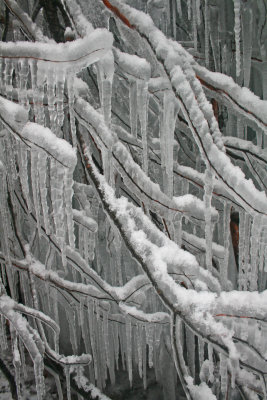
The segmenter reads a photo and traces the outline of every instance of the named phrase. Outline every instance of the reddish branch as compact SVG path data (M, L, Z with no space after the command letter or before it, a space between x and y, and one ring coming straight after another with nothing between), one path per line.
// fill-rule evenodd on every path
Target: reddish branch
M113 6L108 0L102 0L105 6L110 10L126 25L130 28L132 29L136 29L135 28L129 21L120 11L117 7Z
M201 78L197 75L196 76L196 77L200 82L202 85L209 89L218 93L221 93L225 95L239 107L241 108L247 113L251 115L258 120L265 126L267 126L267 124L260 120L258 116L256 116L253 112L246 109L239 104L223 89L219 89L208 83ZM130 23L130 21L123 15L119 9L111 4L109 0L102 0L102 1L107 8L111 11L126 25L130 28L132 29L136 29L136 27Z

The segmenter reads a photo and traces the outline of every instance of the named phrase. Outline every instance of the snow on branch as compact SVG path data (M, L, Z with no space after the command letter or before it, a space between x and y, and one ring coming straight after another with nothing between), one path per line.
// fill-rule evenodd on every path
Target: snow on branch
M46 128L38 124L30 122L27 122L20 134L22 140L28 144L42 150L48 154L48 155L56 160L64 166L69 168L73 170L75 166L77 161L75 149L65 140L57 137L49 128Z
M155 27L151 17L125 4L118 0L111 0L110 5L120 11L119 19L121 14L130 21L130 25L146 38L147 42L154 52L159 61L164 67L165 71L171 82L173 90L180 103L182 110L199 147L202 156L206 163L215 173L218 178L229 193L249 212L253 215L258 213L263 214L267 214L267 199L265 193L257 190L251 180L247 180L240 168L233 165L225 152L217 122L214 116L211 105L207 100L200 82L198 80L188 58L184 51L184 57L181 57L181 46L177 43L166 38L164 34Z
M238 302L234 300L235 292L222 292L217 294L205 291L200 292L177 285L168 273L168 263L174 263L174 259L179 261L180 267L189 273L195 272L198 277L205 278L216 287L214 278L210 277L207 271L202 272L200 267L198 275L196 272L196 265L194 259L188 253L180 254L181 250L163 234L159 233L155 227L139 209L132 205L124 198L115 198L113 191L107 184L104 178L97 171L88 153L83 147L86 167L91 179L95 184L105 209L121 232L124 239L130 248L132 253L141 265L159 296L173 313L177 313L194 332L212 343L225 353L225 347L231 359L235 360L240 357L233 340L233 331L229 330L224 324L216 320L214 313L223 308L225 302L227 310L232 309L235 316L241 315L248 310L249 316L252 305L252 313L257 315L258 310L260 319L265 319L267 314L266 301L267 290L261 294L245 292ZM241 364L245 367L256 370L258 366L252 365L242 357ZM156 243L152 243L149 237L149 229L153 230L153 237L158 238ZM144 222L144 226L140 226L140 220Z
M0 58L6 58L14 60L19 59L34 60L38 60L38 69L46 71L48 65L49 65L56 70L64 70L69 72L76 73L89 65L98 61L111 49L113 41L113 35L104 29L96 29L83 38L71 42L54 44L48 43L10 42L1 44L0 54Z
M44 36L42 32L39 28L31 19L28 14L24 12L17 2L14 0L4 0L5 3L8 8L13 15L20 21L22 30L25 32L26 36L30 35L28 36L32 40L36 40L41 42L50 41L50 44L51 43L55 42L53 40L49 40Z
M124 178L125 184L134 192L138 193L139 197L146 199L150 202L150 206L163 216L167 215L171 212L179 212L189 216L204 220L204 205L201 200L191 195L169 198L162 192L158 184L154 183L134 161L131 155L123 144L119 141L115 132L108 129L104 122L103 118L100 113L95 110L91 105L79 97L75 103L75 110L77 118L82 125L86 128L91 126L93 129L94 139L103 147L111 149L116 166ZM212 219L216 221L217 215L216 210L212 207Z

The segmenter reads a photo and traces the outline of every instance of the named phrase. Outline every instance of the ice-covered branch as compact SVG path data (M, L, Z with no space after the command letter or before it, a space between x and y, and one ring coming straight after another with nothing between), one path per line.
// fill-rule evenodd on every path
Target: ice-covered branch
M19 59L34 60L38 61L38 71L40 78L42 71L45 76L48 65L49 66L58 71L64 71L75 74L89 65L98 61L111 49L113 38L111 34L106 29L96 29L85 37L72 42L52 44L54 43L44 43L14 42L2 43L0 51L0 58L14 60Z
M202 201L191 195L169 198L160 190L159 185L154 183L134 161L125 146L119 142L118 138L115 132L108 129L104 122L103 118L100 113L93 109L91 105L79 97L75 104L75 110L78 121L86 128L90 125L93 129L94 139L103 147L111 149L116 166L123 177L126 185L134 192L138 193L138 196L149 202L151 208L163 216L168 216L170 212L174 213L179 212L189 216L204 220L204 205ZM212 219L216 220L217 216L216 210L212 208Z
M236 359L238 353L232 338L233 332L229 331L223 324L216 322L212 314L216 308L223 308L223 303L227 302L227 308L233 308L237 313L245 311L246 304L256 304L251 313L257 314L257 309L261 315L261 319L265 318L267 310L265 306L261 313L259 304L263 304L266 293L261 296L256 292L250 295L258 297L256 301L249 297L250 293L244 293L244 305L241 297L241 303L233 300L234 292L217 294L205 292L197 292L193 290L178 286L168 274L167 269L167 264L172 263L173 258L171 249L173 245L163 234L161 245L158 237L157 245L150 242L149 236L150 220L149 222L143 214L142 219L146 225L146 229L140 227L139 214L143 211L129 204L126 199L115 199L112 189L105 183L104 178L100 176L93 165L88 153L85 153L85 164L92 180L95 184L100 195L105 209L110 215L121 231L126 242L135 258L139 261L159 296L168 308L179 315L195 334L199 335L214 346L224 353L226 347L231 359ZM187 258L183 258L184 269L189 272L193 265L193 258L192 261L188 255ZM242 360L242 365L251 370L257 368ZM155 227L153 227L154 237L154 241L157 236ZM168 250L168 257L164 251L165 245ZM179 257L181 263L181 254Z
M10 11L21 23L21 28L25 33L32 40L36 40L42 42L48 41L48 39L44 36L42 32L39 28L31 19L28 14L24 12L17 2L14 0L3 0ZM49 41L53 43L53 39Z
M153 50L158 60L164 67L165 71L171 82L173 90L180 103L183 112L186 118L192 132L197 142L203 158L212 169L230 194L247 210L253 214L257 213L266 214L267 210L266 205L267 203L265 193L258 191L251 181L245 179L243 172L237 167L233 165L224 152L220 132L210 104L205 97L202 87L196 76L194 71L191 66L190 61L185 52L181 52L181 46L176 43L169 40L155 26L151 18L147 15L124 4L118 0L111 0L111 5L119 10L130 22L131 26L147 39L148 44Z

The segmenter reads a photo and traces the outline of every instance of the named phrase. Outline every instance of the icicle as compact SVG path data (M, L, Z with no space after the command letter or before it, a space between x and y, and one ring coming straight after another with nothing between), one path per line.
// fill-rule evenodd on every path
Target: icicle
M221 391L224 395L227 391L228 381L227 362L227 358L224 354L220 353L220 373L221 387Z
M152 325L148 324L145 325L146 335L146 342L148 346L148 360L149 368L152 368L153 366L153 351L154 333L154 328Z
M94 327L95 323L94 318L94 305L93 301L88 298L87 300L88 316L89 329L89 333L91 344L93 358L94 366L94 371L95 379L98 380L98 376L99 374L98 372L100 367L98 363L96 344L95 332Z
M59 325L59 321L58 298L58 293L57 289L53 288L50 288L51 294L51 298L53 299L52 306L52 312L53 318L58 325Z
M147 128L148 106L148 84L147 82L142 80L138 80L137 83L137 108L140 122L142 142L143 152L143 169L146 174L148 174L148 153L147 132Z
M237 359L232 359L230 360L231 370L231 386L234 390L235 387L235 385L236 373L238 372L239 368L239 360Z
M182 223L183 217L182 213L176 213L174 219L173 223L174 225L174 239L175 243L177 243L180 247L182 244Z
M73 171L68 168L65 168L64 173L64 195L65 209L67 220L67 224L69 243L72 248L75 248L74 224L73 221L72 204L73 190L72 185L73 187Z
M114 322L112 325L113 340L114 344L114 355L117 371L119 368L119 346L118 333L118 329L117 322Z
M101 379L100 385L101 389L105 387L105 382L107 379L107 362L106 358L105 347L103 331L103 326L102 319L99 318L99 319L95 325L96 331L97 349L98 347L97 353L99 358L99 362L101 374L99 375L99 379Z
M240 332L240 336L242 340L246 341L248 338L248 318L245 318L241 320Z
M199 360L199 364L200 370L202 366L204 361L204 343L201 337L198 337L198 352Z
M21 387L21 360L20 353L18 347L18 339L16 334L13 330L13 327L11 330L12 341L13 353L13 363L15 371L15 378L17 393L18 400L22 400Z
M244 139L244 126L243 121L239 118L237 118L237 137L241 139Z
M70 74L67 79L68 99L69 111L70 121L71 135L73 148L74 146L76 149L77 144L76 131L75 119L74 114L74 85L73 87L74 80L74 76Z
M4 59L1 59L0 62L0 88L1 92L4 92L4 81L3 77L4 65L5 62Z
M193 0L192 8L193 18L193 37L194 45L194 49L195 51L199 50L197 48L197 17L196 4L196 0Z
M214 180L213 174L209 168L206 168L205 175L205 190L204 194L205 214L205 230L206 252L206 265L207 269L211 271L212 269L212 234L213 229L211 221L211 203L213 187L213 178Z
M208 9L209 17L208 15L209 21L213 21L212 22L209 26L210 33L209 36L211 44L214 62L215 67L215 71L221 72L220 61L221 63L220 48L219 27L219 10L217 6L209 6L209 11Z
M56 76L56 92L57 112L57 123L58 131L57 136L61 137L60 128L62 127L64 120L64 96L65 76L65 72L66 71L62 70L61 71L57 71Z
M5 266L2 262L1 264L1 276L3 285L6 286L7 284L6 271Z
M5 142L6 162L8 174L7 175L8 183L13 187L17 178L16 160L15 157L14 147L11 134L9 132L5 135L4 144Z
M137 344L138 362L138 369L140 378L142 378L143 370L143 365L142 348L143 337L142 330L143 328L141 324L138 324L137 327L138 331L137 332Z
M133 375L132 366L132 331L131 318L128 316L127 315L125 319L126 327L126 336L127 356L127 361L128 375L131 388L132 386Z
M55 84L56 78L55 71L52 65L49 65L47 73L47 90L48 108L50 124L50 128L56 135L57 131L57 124L56 126L57 115L55 107L56 98L55 93Z
M28 210L30 213L32 210L32 206L31 202L30 195L28 180L28 151L26 146L21 141L20 145L19 158L19 175L23 194L27 204Z
M233 0L234 2L235 23L234 28L235 35L236 53L236 74L238 78L240 75L241 69L240 71L241 66L240 53L240 33L241 29L240 20L240 0Z
M130 114L130 118L131 134L135 137L137 137L137 116L138 118L137 109L137 85L136 81L131 81L129 87L129 96Z
M253 10L251 6L244 3L242 14L242 29L243 51L243 60L244 82L244 86L249 87L251 71L251 62L252 50L253 28Z
M88 232L88 237L87 241L88 247L88 257L90 261L94 260L95 253L94 252L95 249L96 233L92 232Z
M39 151L38 155L37 166L39 178L40 191L41 203L43 213L43 217L44 225L46 232L49 235L51 231L49 211L47 203L47 186L46 182L47 176L47 157L45 152L41 152Z
M261 332L260 347L260 351L263 356L266 357L267 343L266 344L267 327L266 322L262 322L261 325Z
M7 199L6 176L6 172L3 167L1 162L0 164L0 182L1 186L0 195L0 211L2 232L6 233L2 237L1 244L4 255L7 268L6 270L7 274L12 297L15 298L15 294L12 276L11 273L12 269L12 265L10 255L9 241L10 233L8 217L7 204Z
M201 20L200 5L200 0L196 0L196 16L197 24L199 25L201 24Z
M102 147L101 152L102 162L104 173L104 175L107 181L107 183L114 187L115 184L114 179L114 175L113 158L111 150L104 147Z
M7 350L8 346L7 342L6 327L6 320L4 316L2 314L0 317L0 342L1 350L3 351Z
M96 315L96 320L99 321L100 317L100 312L99 301L96 299L94 299L94 307Z
M213 354L213 349L211 344L209 342L208 346L208 350L209 364L209 382L213 383L214 381L214 371Z
M142 370L143 384L145 391L147 387L147 373L146 369L147 365L147 358L146 343L145 334L145 330L143 326L141 326L142 338Z
M121 261L122 255L122 240L120 236L116 230L114 232L114 238L115 250L116 248L115 255L114 253L115 258L117 273L117 279L118 283L120 286L123 285L122 272L122 259Z
M169 197L173 197L173 150L174 136L175 124L177 116L178 111L175 104L175 99L173 95L170 91L165 91L163 99L163 105L160 116L160 135L161 157L161 164L163 172L163 190Z
M85 259L86 261L85 252L85 242L86 234L87 230L84 229L82 225L79 225L78 230L79 234L78 235L79 240L78 243L79 248L79 252Z
M182 13L181 0L176 0L177 6L177 11L180 18L182 18Z
M45 393L44 394L45 389L43 373L43 367L44 369L43 362L43 358L40 356L33 360L34 364L34 370L36 385L37 394L37 398L38 400L42 400Z
M192 5L191 4L192 0L187 0L188 15L188 20L191 20L191 11L192 13L191 7Z
M255 328L255 326L254 321L249 319L248 322L248 344L254 346L255 344L255 333L257 329L257 323Z
M126 345L126 341L125 328L124 326L119 325L118 330L119 339L120 349L121 359L122 365L122 369L124 370L126 369L125 362L125 351L127 351Z
M28 62L30 70L30 74L31 80L30 78L32 88L33 102L32 106L35 120L35 122L38 122L38 114L40 107L38 104L39 96L37 85L37 61L35 60L29 60Z
M109 354L109 358L110 362L109 367L109 375L111 383L111 385L114 385L116 380L115 371L115 357L114 344L112 326L109 320L109 329L108 333L109 341L109 349L108 347Z
M250 287L248 288L252 291L258 289L258 255L261 230L262 216L260 215L256 215L253 219L252 229L251 234L251 248L250 252L251 266Z
M267 75L266 60L263 64L263 67L261 71L262 79L262 92L263 100L267 100ZM265 149L266 147L266 136L265 138ZM262 47L264 47L263 45Z
M34 103L34 107L37 111L37 117L36 122L43 126L44 126L45 122L44 101L44 93L45 77L44 68L45 68L42 62L38 61L36 65L36 67L34 61L30 64L32 68L31 72L32 74L32 78L36 73L36 88L34 85L33 87ZM32 85L34 81L33 78L32 79Z
M91 201L91 211L93 216L96 221L98 220L98 215L100 202L98 197L97 196L93 196L92 200Z
M67 396L67 399L70 400L71 400L71 396L70 379L70 369L69 365L66 365L64 368L64 372L66 379Z
M108 312L103 311L103 335L105 347L106 361L106 363L110 371L111 360L110 362L109 344L109 335L108 318Z
M245 227L246 225L245 220L246 222L245 216L245 212L239 212L239 276L238 278L239 290L242 290L244 286L244 260L245 254L244 256L245 250L245 239L246 241L245 234Z
M176 6L175 2L177 1L173 0L175 1L172 1L172 19L173 33L173 37L175 41L176 39Z
M230 203L226 203L224 204L223 223L223 230L224 250L224 257L223 262L221 265L220 273L221 275L221 282L225 284L227 282L228 278L228 269L229 253L229 249L230 239L229 241L230 235L230 219L231 205Z
M63 267L66 268L65 237L65 226L64 222L65 216L63 204L63 187L65 170L64 167L57 163L55 160L51 159L50 166L51 191L51 196L53 212L53 217L55 225L56 235L57 240L61 250Z
M13 89L12 84L12 78L14 67L13 60L8 58L5 58L4 80L5 90L7 97L10 100L12 100L12 93Z
M31 180L32 186L33 200L35 211L37 223L37 229L38 227L39 236L41 233L40 210L39 193L39 184L37 164L38 162L38 153L35 149L31 149Z
M23 375L23 379L24 381L26 380L28 376L26 364L25 355L24 345L22 340L23 339L19 338L19 348L21 360L22 370Z
M186 340L187 356L188 364L190 372L193 377L195 376L195 337L193 332L189 329L187 329L186 332Z
M19 61L20 67L19 72L20 86L18 96L19 103L27 110L29 110L29 102L27 96L27 84L29 72L29 68L28 61L29 60L23 59Z
M75 309L71 307L69 311L68 313L67 311L67 317L69 326L70 340L72 347L73 353L76 354L78 353L78 347L77 332L76 323L77 319L76 316Z
M105 122L108 127L110 127L111 121L111 106L112 88L114 73L114 58L112 50L105 55L97 65L97 77L99 89L100 97L101 104L103 112Z

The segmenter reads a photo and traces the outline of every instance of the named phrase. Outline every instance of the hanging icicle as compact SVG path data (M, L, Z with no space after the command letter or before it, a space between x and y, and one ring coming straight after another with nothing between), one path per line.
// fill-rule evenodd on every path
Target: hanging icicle
M132 385L133 375L133 371L132 362L133 364L132 355L132 327L131 320L130 316L126 316L125 322L126 324L126 335L127 355L127 364L128 374L130 385L131 387Z
M209 368L209 382L213 383L214 381L214 370L213 353L213 348L211 344L209 342L208 347L208 352Z
M147 81L139 80L137 82L137 107L140 124L142 141L143 152L142 163L143 169L146 174L148 174L148 147L147 128L148 106L148 85Z
M56 76L56 72L52 65L48 66L46 81L47 79L47 91L48 109L50 125L50 129L51 129L53 133L57 134L57 128L56 124L57 120L56 105L55 106L56 101L55 88Z
M160 135L161 157L161 164L163 175L163 190L168 196L172 198L173 194L173 157L174 135L175 125L178 111L174 95L169 90L165 90L163 97L163 106L160 115Z
M62 70L60 71L56 71L56 91L57 121L57 136L60 137L62 136L60 129L62 127L64 120L64 97L65 77L65 72L66 71Z
M207 166L205 173L205 180L204 199L205 211L205 230L206 252L206 265L207 269L211 271L212 269L212 246L213 228L211 220L211 204L213 187L213 183L214 177L212 172Z
M233 0L234 2L235 23L234 26L235 37L236 51L236 76L238 77L240 76L241 68L241 64L240 45L240 41L241 23L240 19L241 7L240 0Z
M180 18L182 18L182 13L181 0L176 0L177 6L177 11Z
M47 157L45 152L38 151L37 167L39 180L40 192L41 204L43 213L43 217L44 225L46 232L49 235L51 231L49 211L47 201Z
M18 97L19 102L25 109L29 111L29 103L27 95L27 84L29 72L29 68L28 61L29 60L23 59L19 61L19 80L20 84L19 88Z
M192 8L192 0L187 0L188 17L188 20L191 20L191 15L192 11L191 6Z
M68 233L69 245L73 248L75 248L74 224L73 221L72 203L73 191L73 170L69 168L65 168L64 171L64 202L65 210L67 221L67 229Z
M134 81L130 81L129 90L129 100L130 114L130 118L131 134L135 137L137 137L137 122L138 118L137 105L137 83L134 79Z
M97 67L97 77L99 90L100 100L104 117L105 122L108 127L110 127L111 121L111 104L112 88L114 73L114 58L113 53L114 52L110 51L98 62Z
M221 392L224 394L227 392L228 380L227 361L227 357L224 354L220 353L220 368L219 373L220 371L221 388Z
M197 11L196 7L197 7L196 1L198 0L193 0L192 8L193 20L193 33L194 49L197 53L198 48L197 31Z
M221 283L226 284L228 280L228 271L229 255L230 235L230 222L231 204L229 203L225 203L224 205L223 220L223 230L224 250L224 257L223 262L221 266L221 272L220 270L221 276Z
M252 49L253 31L254 27L253 14L253 8L248 4L244 3L242 10L242 30L243 52L243 60L244 82L244 86L249 87L251 72L251 65Z
M58 241L62 254L62 262L64 267L66 267L66 254L65 249L66 245L65 240L65 236L66 234L64 221L65 217L63 197L63 190L65 169L62 165L58 165L56 161L52 159L50 163L50 168L51 190L51 195L53 214L53 218L55 227L56 237Z
M251 266L250 281L250 285L249 287L251 291L256 290L258 290L258 261L260 242L260 238L262 227L262 216L260 215L256 215L253 219L252 227L251 232L251 237L250 242L251 240L250 261Z

